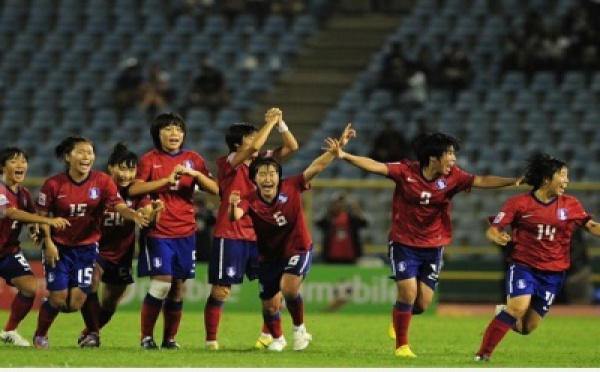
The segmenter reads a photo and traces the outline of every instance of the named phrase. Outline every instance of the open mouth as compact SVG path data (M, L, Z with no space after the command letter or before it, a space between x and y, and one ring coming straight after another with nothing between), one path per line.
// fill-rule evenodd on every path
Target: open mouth
M274 186L272 185L263 185L262 187L263 191L268 192L270 192L274 190Z
M22 177L25 175L25 170L17 170L14 172L15 176Z

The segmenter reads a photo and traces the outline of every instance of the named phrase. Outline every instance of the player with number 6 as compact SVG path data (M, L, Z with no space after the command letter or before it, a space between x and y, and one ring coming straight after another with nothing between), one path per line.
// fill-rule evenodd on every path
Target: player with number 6
M232 191L229 196L229 219L236 222L247 214L251 219L257 238L259 257L258 277L260 285L260 297L262 301L263 319L273 337L273 340L266 349L270 351L281 351L288 345L282 332L279 296L283 296L294 326L293 337L293 350L304 350L313 338L307 331L304 322L303 300L300 294L301 285L311 267L313 243L307 228L302 205L302 193L310 188L310 182L333 161L335 152L356 134L349 123L340 140L326 138L327 150L312 162L301 174L288 178L282 179L282 169L279 163L271 157L258 157L250 165L249 176L258 189L242 196L238 191Z

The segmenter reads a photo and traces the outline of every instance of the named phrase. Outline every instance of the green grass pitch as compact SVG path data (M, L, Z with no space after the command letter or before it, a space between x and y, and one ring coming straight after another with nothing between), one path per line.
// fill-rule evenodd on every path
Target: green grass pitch
M102 346L98 349L79 349L75 342L83 323L80 314L60 314L50 331L50 349L46 350L0 345L0 367L252 367L368 367L372 368L383 367L472 367L600 367L599 340L600 318L584 317L553 317L551 312L534 333L526 337L510 332L497 349L490 364L473 363L473 355L479 345L482 334L494 311L491 306L490 317L421 316L413 318L410 333L410 343L418 359L401 359L394 356L394 341L388 338L387 331L390 320L390 314L368 314L362 315L307 313L304 320L315 341L303 352L294 352L289 345L281 354L254 350L253 346L259 333L261 322L260 314L224 312L220 330L221 351L204 351L204 331L202 314L198 312L184 313L177 341L182 345L182 350L146 351L139 348L139 313L120 311L102 332ZM35 327L38 312L32 312L19 327L20 334L30 338ZM291 341L291 320L286 312L283 318L285 336ZM156 329L157 343L162 333L162 322L160 319ZM9 313L1 312L0 322L4 323Z

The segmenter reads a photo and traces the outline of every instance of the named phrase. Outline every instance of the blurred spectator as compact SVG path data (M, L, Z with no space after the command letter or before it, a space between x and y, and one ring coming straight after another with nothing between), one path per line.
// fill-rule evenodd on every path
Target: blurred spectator
M371 151L369 157L380 162L396 162L409 157L410 153L409 147L406 139L402 133L395 129L393 121L387 119L384 123L384 128L376 137Z
M186 104L185 111L192 107L203 107L208 109L211 114L211 120L214 121L219 110L229 104L230 99L222 73L215 68L207 60L201 63L201 70L199 76L196 77L186 99Z
M334 196L326 212L316 223L323 233L322 256L325 263L332 263L355 264L359 258L363 255L362 241L360 235L360 229L364 228L369 224L365 216L357 201L345 192L341 192Z
M424 73L426 78L427 84L430 87L434 87L438 84L438 79L436 73L437 68L435 59L433 55L432 49L426 45L422 45L419 49L417 53L417 58L414 63L416 70Z
M442 83L450 92L452 100L455 101L459 91L467 88L471 81L472 76L471 63L468 57L462 50L460 43L456 42L453 42L449 51L442 58L440 62L440 67Z
M166 106L172 102L175 97L175 90L171 87L170 80L170 74L162 70L158 64L153 64L151 67L146 80L142 87L142 96L140 105L140 109L147 112L149 118L153 118L159 113L157 112L165 111Z
M416 64L412 63L408 65L407 74L407 89L402 100L404 104L406 104L408 109L419 108L425 104L428 96L428 84L426 75Z
M539 51L538 52L538 68L544 70L552 70L558 73L562 72L565 62L566 52L569 47L569 39L562 34L559 28L555 26L551 26L548 31L542 39Z
M115 103L120 122L124 118L125 112L129 109L133 108L140 104L143 95L144 85L145 81L142 68L142 63L135 58L129 58L122 63L122 70L115 83L114 94Z
M391 91L396 102L407 87L408 71L407 72L409 61L403 51L403 45L399 42L394 42L392 45L390 50L383 58L380 80L380 86Z
M194 205L195 217L198 227L196 233L196 260L200 262L208 262L210 251L212 244L212 234L213 228L216 223L216 217L214 207L211 203L206 200L206 196L202 193L194 193Z

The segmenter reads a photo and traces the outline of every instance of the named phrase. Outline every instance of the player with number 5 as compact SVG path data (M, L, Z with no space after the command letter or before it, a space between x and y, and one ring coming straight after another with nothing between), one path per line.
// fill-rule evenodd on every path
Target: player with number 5
M229 219L236 222L246 214L250 216L256 234L259 254L259 264L258 275L263 311L263 319L274 339L266 349L272 351L281 351L288 345L282 333L279 296L283 296L294 326L293 339L293 350L304 350L313 338L307 331L304 322L303 300L300 294L301 285L311 266L313 244L306 225L301 198L302 192L310 189L310 182L331 163L337 150L356 134L349 123L340 140L326 138L327 150L312 162L301 174L288 178L282 179L282 169L279 163L271 157L258 157L250 164L249 177L256 185L258 189L242 197L239 191L232 191L229 197Z
M55 149L57 157L64 160L67 167L66 171L47 179L42 186L37 199L38 213L45 217L51 214L55 217L67 218L71 225L64 230L52 229L47 225L40 225L43 241L45 273L49 297L40 308L37 326L34 336L34 345L38 348L49 348L48 331L59 312L75 312L81 308L91 288L93 271L98 252L98 244L101 234L101 222L106 208L113 207L124 219L133 221L140 226L148 226L147 216L128 207L119 194L115 182L108 174L91 170L95 160L94 146L91 141L83 137L71 136L63 140ZM96 343L89 346L99 346L99 338ZM89 328L93 328L93 324L85 324Z
M397 282L397 298L392 311L392 326L389 332L391 338L396 338L395 355L399 357L416 357L408 344L408 331L412 314L422 314L432 301L442 263L443 248L451 243L452 236L451 211L451 199L460 192L469 190L474 187L487 189L505 187L519 184L521 179L490 176L478 176L467 173L456 166L456 153L459 149L458 141L451 136L441 133L425 133L413 140L413 148L418 161L398 159L398 163L381 163L369 158L349 154L339 150L337 156L359 168L389 178L395 182L392 205L392 224L389 236L389 255L392 274L391 278Z
M489 240L502 246L511 245L509 256L510 265L506 277L507 305L497 306L497 313L486 329L480 348L475 357L475 361L489 361L496 346L511 328L519 334L526 335L535 330L549 309L556 295L560 292L566 271L570 265L570 253L571 237L574 229L579 226L596 236L600 237L600 224L594 221L575 197L564 194L569 181L567 164L546 154L537 153L529 159L523 182L532 186L532 191L510 198L503 206L486 233ZM512 236L502 229L510 225Z

